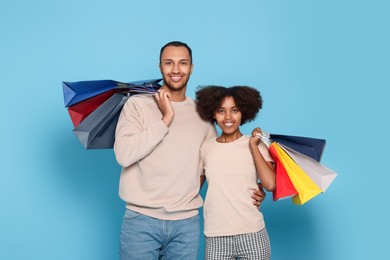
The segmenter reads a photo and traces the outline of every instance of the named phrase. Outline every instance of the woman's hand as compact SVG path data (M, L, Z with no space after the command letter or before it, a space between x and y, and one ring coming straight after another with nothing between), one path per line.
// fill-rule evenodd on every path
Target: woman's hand
M260 138L256 135L259 134L263 133L262 132L260 128L258 127L256 128L254 128L252 132L252 136L251 136L249 141L250 145L250 147L256 147L258 146L260 142Z

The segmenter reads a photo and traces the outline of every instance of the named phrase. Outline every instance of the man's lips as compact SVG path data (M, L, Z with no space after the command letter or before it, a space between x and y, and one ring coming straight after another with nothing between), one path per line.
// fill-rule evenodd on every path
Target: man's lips
M183 76L170 76L170 78L173 82L177 82L181 81L182 77Z

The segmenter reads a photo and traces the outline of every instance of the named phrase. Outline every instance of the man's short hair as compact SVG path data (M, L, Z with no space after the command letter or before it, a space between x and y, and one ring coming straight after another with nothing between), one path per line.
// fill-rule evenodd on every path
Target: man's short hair
M179 47L184 47L188 50L190 57L190 62L192 65L192 51L190 47L185 43L178 41L171 41L163 46L160 51L160 55L159 60L161 64L161 60L162 54L166 47L170 46Z

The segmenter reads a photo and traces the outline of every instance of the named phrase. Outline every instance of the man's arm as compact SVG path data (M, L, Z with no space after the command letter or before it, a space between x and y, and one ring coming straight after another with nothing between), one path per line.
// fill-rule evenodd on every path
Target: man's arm
M152 152L163 139L168 132L168 128L162 120L158 120L150 125L146 126L144 124L144 119L145 115L139 109L131 97L123 107L117 124L115 136L114 150L117 161L122 167L127 167L143 158Z
M259 189L258 190L254 190L252 194L253 204L259 208L260 208L261 203L263 202L266 196L266 193L265 193L261 184L260 182L258 185Z

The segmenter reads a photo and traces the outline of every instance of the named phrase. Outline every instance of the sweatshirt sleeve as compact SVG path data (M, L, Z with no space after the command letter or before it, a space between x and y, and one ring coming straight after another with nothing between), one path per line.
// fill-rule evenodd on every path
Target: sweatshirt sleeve
M162 120L158 120L147 126L143 126L143 116L131 98L125 104L122 110L117 123L114 146L114 152L118 163L123 167L127 167L138 161L146 156L155 149L155 148L163 139L168 132L168 127L164 124Z
M210 124L210 126L207 134L205 140L207 140L211 138L216 138L217 136L217 132L216 128L214 124Z
M204 166L204 158L205 160L203 153L202 155L202 150L203 144L200 150L199 157L198 171L198 175L205 175ZM214 124L210 124L210 126L208 130L207 134L203 142L203 143L207 140L212 138L216 138L217 136L217 132L216 128Z

